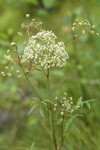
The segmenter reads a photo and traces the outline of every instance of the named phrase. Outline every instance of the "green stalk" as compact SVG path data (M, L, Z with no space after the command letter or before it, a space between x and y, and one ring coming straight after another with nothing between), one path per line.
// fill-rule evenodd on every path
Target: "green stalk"
M54 147L55 150L57 150L57 143L55 133L54 123L53 112L52 110L49 111L50 117L50 122L52 134L53 143Z
M55 132L54 121L53 112L52 108L50 111L49 109L50 122L51 129L53 142L54 148L56 150L57 150L57 144ZM48 68L46 76L48 84L48 92L49 96L51 96L50 83L50 70Z
M61 127L61 138L60 145L58 149L59 150L61 150L64 142L65 137L64 136L64 121L65 115L63 115Z

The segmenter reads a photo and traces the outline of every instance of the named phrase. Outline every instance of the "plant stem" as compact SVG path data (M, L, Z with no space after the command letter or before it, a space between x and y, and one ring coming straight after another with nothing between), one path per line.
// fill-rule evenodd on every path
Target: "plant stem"
M61 138L60 145L58 149L58 150L62 150L61 149L63 145L64 139L64 117L66 116L63 115L61 127Z
M54 149L57 150L57 143L55 133L54 120L53 114L53 110L51 110L53 109L49 110L50 122L51 127L52 137L53 141ZM50 70L48 68L46 76L48 84L48 92L49 96L51 96L50 83Z
M50 113L49 112L50 116L50 121L52 134L53 141L54 149L57 150L57 143L55 133L54 124L53 111L52 110L49 111Z
M47 77L48 89L48 95L51 96L50 83L50 70L48 68L47 73Z

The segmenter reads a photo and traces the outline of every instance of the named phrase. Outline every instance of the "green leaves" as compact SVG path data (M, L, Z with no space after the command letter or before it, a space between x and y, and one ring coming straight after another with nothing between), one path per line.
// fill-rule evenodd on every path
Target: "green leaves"
M90 111L90 103L89 102L85 102L85 103L87 106Z
M91 99L93 100L88 100L83 102L84 105L85 103L90 111L90 102L92 102L98 99Z
M57 121L57 125L61 124L63 119L64 118L61 118Z
M44 110L41 106L39 109L39 112L43 120L45 121L45 115Z
M33 105L29 111L27 115L28 116L31 114L34 109L38 104L38 100L34 100L36 101L33 101Z
M72 126L72 124L75 118L79 116L83 116L81 115L76 114L74 115L69 119L65 125L64 133L68 132L68 131Z
M46 103L54 105L53 101L50 99L45 99L44 102L46 102Z
M29 149L27 150L34 150L35 143L33 142Z
M83 103L82 98L81 96L78 100L77 105L80 106L80 105L83 106Z
M88 102L93 101L95 100L92 100L82 101L82 97L80 97L77 103L77 106L79 106L83 107L84 104L86 104L90 111L90 103Z

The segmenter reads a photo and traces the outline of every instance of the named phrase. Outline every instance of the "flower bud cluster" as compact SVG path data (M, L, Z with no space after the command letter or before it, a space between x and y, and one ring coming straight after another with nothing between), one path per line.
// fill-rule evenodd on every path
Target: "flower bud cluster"
M7 76L10 77L12 76L14 68L17 68L15 67L14 66L18 60L17 57L15 57L11 54L9 48L6 53L5 55L4 53L4 59L8 61L5 63L7 63L4 68L2 72L1 70L1 75L5 77ZM21 77L23 76L21 75L19 70L16 70L16 73L18 78ZM14 45L11 43L12 46L16 45L13 41Z
M72 32L73 30L75 32L77 30L81 30L81 34L84 34L88 32L88 33L97 35L98 37L100 34L96 32L94 31L96 30L94 30L96 26L95 25L91 25L91 23L86 19L85 19L81 21L80 22L77 18L73 24L72 28Z
M63 42L58 42L57 44L55 40L57 39L57 38L53 32L51 31L47 31L43 30L39 32L35 35L30 37L30 38L27 45L24 50L24 54L22 56L22 62L28 62L29 60L33 60L33 63L37 65L39 65L45 69L47 69L53 67L61 67L65 66L66 62L67 58L68 60L68 55L65 49L65 46Z
M54 109L54 111L58 110L56 111L60 110L60 113L62 117L66 112L71 113L72 113L80 108L80 105L76 104L76 106L73 101L73 99L74 98L70 97L68 99L67 94L65 91L62 99L63 100L59 100L56 96L55 100L56 102L54 105L53 111Z

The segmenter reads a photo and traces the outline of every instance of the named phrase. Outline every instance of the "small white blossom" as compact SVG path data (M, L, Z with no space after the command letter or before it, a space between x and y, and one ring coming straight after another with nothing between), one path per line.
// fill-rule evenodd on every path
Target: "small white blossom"
M75 107L80 108L80 106L78 105Z
M64 114L64 112L61 112L61 116L65 115Z
M94 31L91 31L92 34L94 34Z
M87 23L88 26L91 26L90 23Z
M72 109L71 112L72 113L75 111Z
M3 76L6 76L5 72L1 72L2 77Z
M98 33L95 34L98 36L100 35L99 33Z
M64 105L66 104L62 104L62 107L66 106Z
M8 66L5 66L5 69L8 69Z
M79 22L79 25L82 26L84 24L81 22Z
M85 34L85 30L82 30L82 34Z
M11 46L15 46L16 44L17 43L13 42L12 41Z
M76 30L75 29L75 27L72 27L72 31Z
M86 18L85 21L86 22L88 23L89 22Z
M9 77L13 75L11 73L7 73L7 74Z
M27 19L29 16L30 18L30 14L26 14Z
M73 104L72 100L70 103L71 104Z
M7 52L8 53L11 51L8 49Z
M78 19L76 19L75 22L76 23L80 20Z
M21 71L17 70L16 69L16 73L19 73Z
M95 25L93 25L92 28L95 28Z
M56 111L56 107L54 107L53 110Z
M22 32L18 32L18 35L22 36Z
M20 78L23 76L21 75L16 76L19 78Z
M73 23L73 26L77 25L75 24L77 23Z
M59 98L55 97L55 101L56 100Z
M55 106L56 107L57 107L57 103L53 105Z
M11 61L12 63L13 60L11 56L12 55L8 55L4 54L4 58L7 60Z
M63 100L66 100L66 97L63 97Z
M72 97L68 98L72 101L73 100Z
M86 22L84 22L84 25L88 25L88 23Z
M67 94L68 93L64 92L64 95L67 96Z

